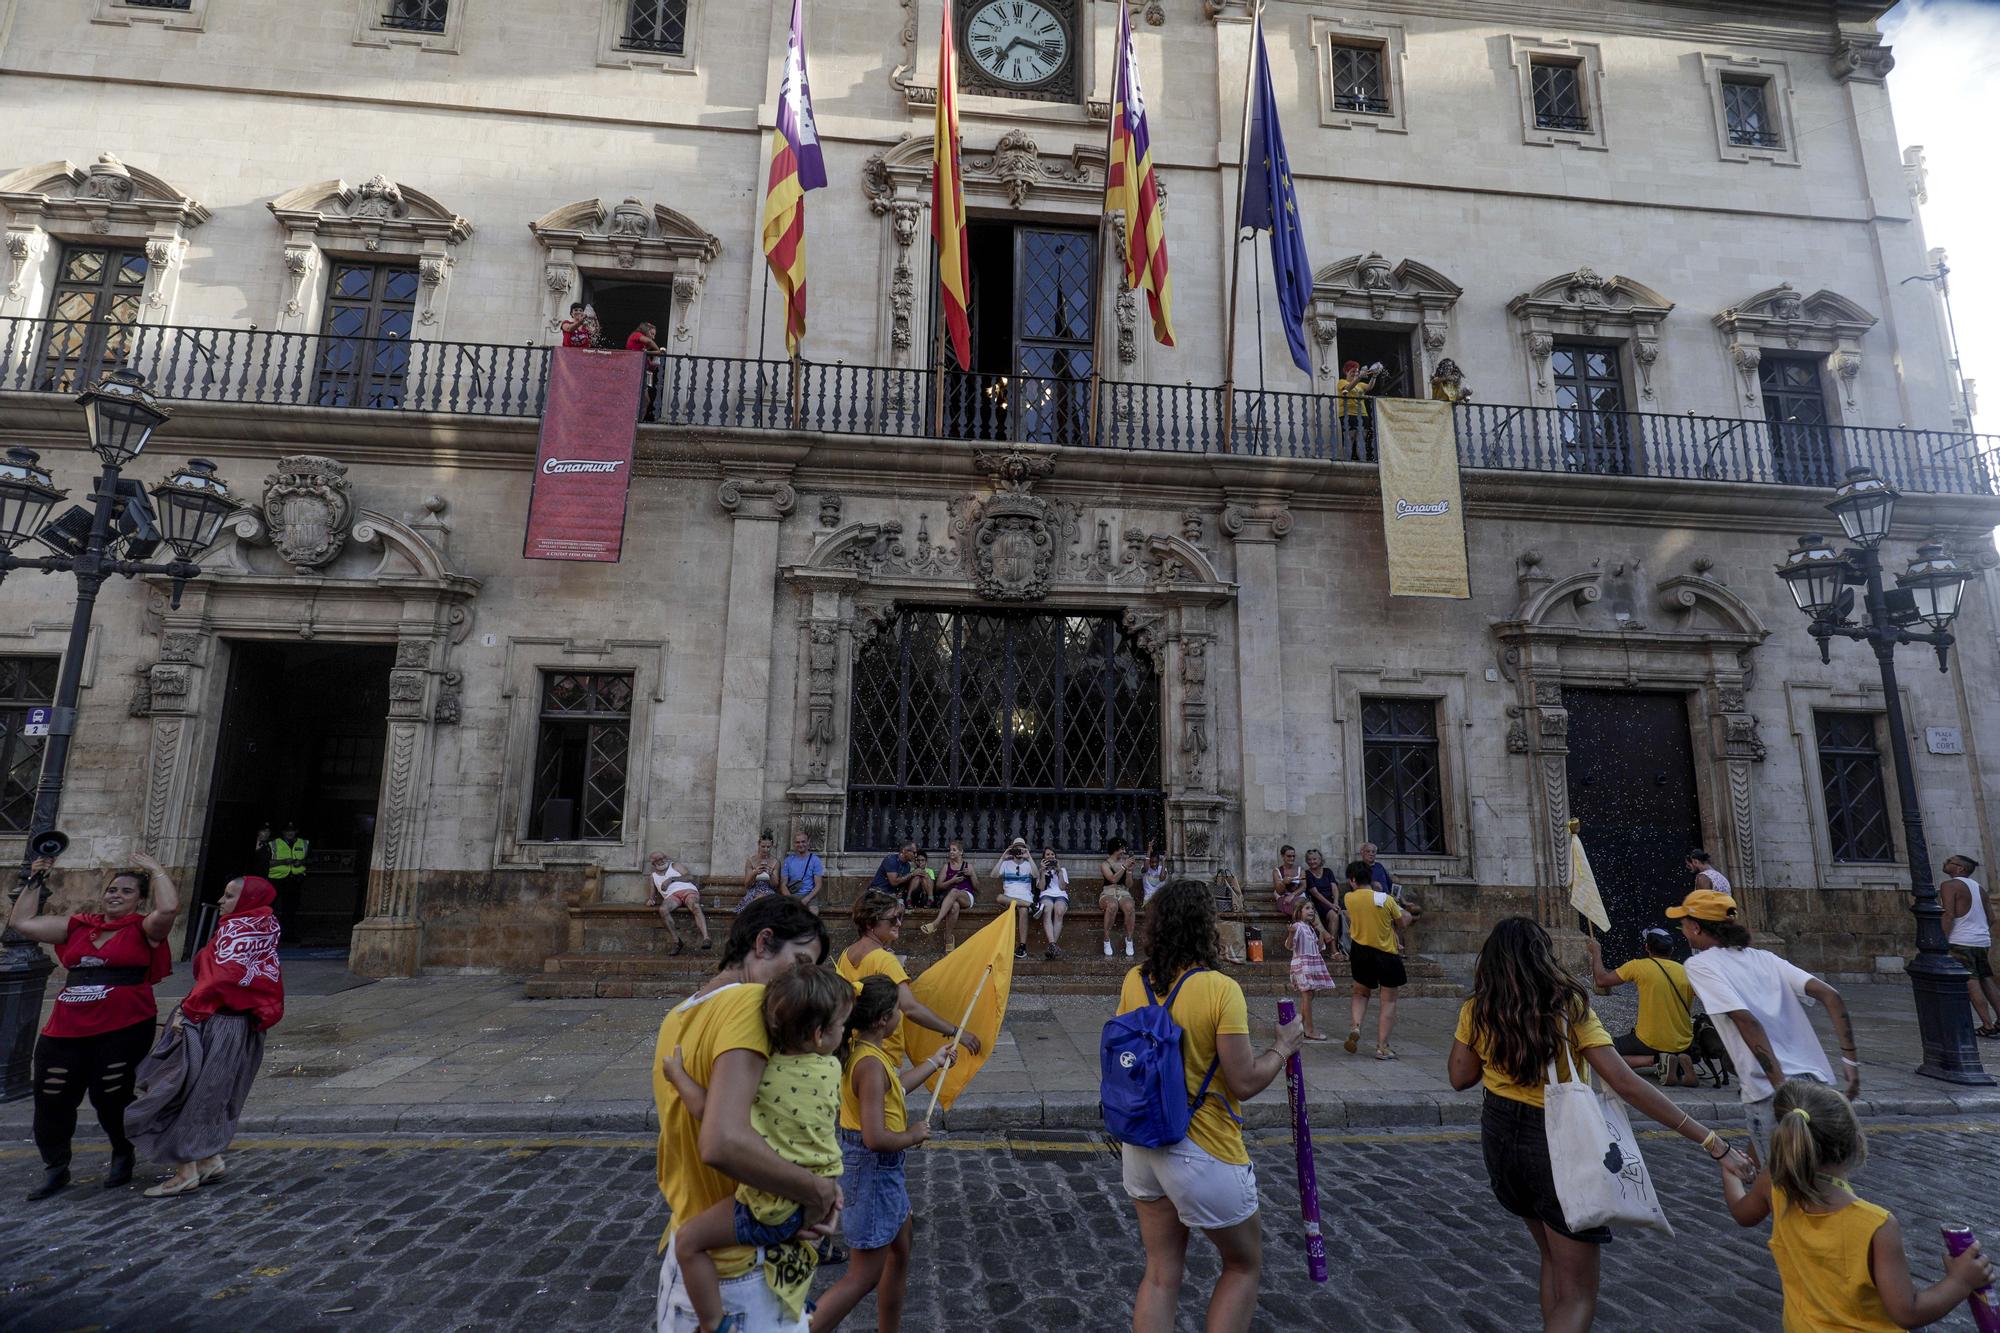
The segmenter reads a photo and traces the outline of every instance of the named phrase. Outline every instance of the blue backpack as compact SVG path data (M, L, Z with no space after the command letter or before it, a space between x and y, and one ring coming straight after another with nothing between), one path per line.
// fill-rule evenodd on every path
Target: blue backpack
M1171 1006L1188 979L1205 969L1194 968L1182 976L1164 1002L1157 999L1142 975L1148 1005L1110 1019L1102 1030L1100 1049L1100 1108L1108 1134L1120 1142L1148 1148L1166 1147L1185 1140L1195 1111L1207 1096L1219 1066L1219 1057L1211 1061L1197 1093L1191 1100L1186 1094L1181 1027L1171 1018Z

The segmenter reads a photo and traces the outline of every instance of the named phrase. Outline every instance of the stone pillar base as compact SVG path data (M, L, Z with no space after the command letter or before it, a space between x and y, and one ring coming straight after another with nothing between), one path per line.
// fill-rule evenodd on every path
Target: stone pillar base
M421 937L421 927L418 923L382 917L370 917L357 924L351 935L349 969L354 975L373 978L416 976L419 969Z

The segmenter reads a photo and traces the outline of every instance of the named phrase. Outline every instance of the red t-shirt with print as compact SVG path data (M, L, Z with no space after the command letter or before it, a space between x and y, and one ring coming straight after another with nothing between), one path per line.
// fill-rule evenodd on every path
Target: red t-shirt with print
M68 937L57 950L58 960L69 972L42 1035L69 1038L94 1036L158 1018L153 984L171 974L171 951L164 942L154 943L145 936L141 915L136 913L107 920L97 913L70 916ZM107 986L91 982L91 973L98 968L145 968L144 982ZM99 943L96 937L108 932L110 936Z

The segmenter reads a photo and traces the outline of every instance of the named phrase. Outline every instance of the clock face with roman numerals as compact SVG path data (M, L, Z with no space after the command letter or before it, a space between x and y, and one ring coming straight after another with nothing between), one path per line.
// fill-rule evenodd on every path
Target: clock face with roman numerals
M1026 89L1047 83L1063 70L1069 57L1069 34L1062 17L1038 0L991 0L974 10L965 27L966 53L986 78L1008 89Z

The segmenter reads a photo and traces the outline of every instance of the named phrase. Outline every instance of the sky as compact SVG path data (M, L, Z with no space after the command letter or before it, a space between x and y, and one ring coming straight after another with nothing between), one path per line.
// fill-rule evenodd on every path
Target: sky
M1928 203L1921 209L1928 245L1949 251L1950 291L1965 373L1979 384L1977 426L1984 433L2000 433L2000 170L1994 129L2000 125L2000 0L1901 0L1880 24L1896 58L1888 84L1899 140L1904 147L1924 146L1928 168Z

